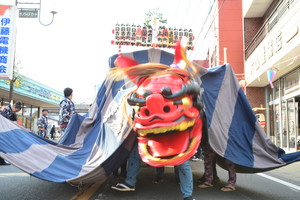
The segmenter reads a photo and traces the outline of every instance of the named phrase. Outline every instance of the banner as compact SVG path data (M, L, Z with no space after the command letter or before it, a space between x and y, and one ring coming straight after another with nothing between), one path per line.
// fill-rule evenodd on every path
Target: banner
M16 6L12 5L0 5L0 79L12 79L13 69L14 59L15 37L15 20Z

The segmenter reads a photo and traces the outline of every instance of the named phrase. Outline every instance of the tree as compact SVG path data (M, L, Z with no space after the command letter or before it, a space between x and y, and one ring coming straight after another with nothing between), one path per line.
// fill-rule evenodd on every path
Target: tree
M150 11L147 11L145 14L145 20L144 25L147 27L153 26L150 24L151 22L155 17L157 19L159 23L163 24L167 24L167 19L165 19L164 20L163 15L160 11L158 7Z

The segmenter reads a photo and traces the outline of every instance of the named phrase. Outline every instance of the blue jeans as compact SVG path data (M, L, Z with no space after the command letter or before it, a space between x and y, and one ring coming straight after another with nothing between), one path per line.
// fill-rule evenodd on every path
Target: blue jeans
M180 165L176 166L178 170L178 173L180 181L180 188L183 198L185 198L191 196L192 196L193 188L193 179L192 172L189 160L186 161Z
M188 159L187 161L177 166L180 182L180 188L183 198L187 197L192 196L193 188L193 181L192 172L189 161ZM125 183L126 183L132 186L136 186L136 178L140 170L141 166L141 159L138 150L137 143L130 154L128 161L127 178L126 176Z

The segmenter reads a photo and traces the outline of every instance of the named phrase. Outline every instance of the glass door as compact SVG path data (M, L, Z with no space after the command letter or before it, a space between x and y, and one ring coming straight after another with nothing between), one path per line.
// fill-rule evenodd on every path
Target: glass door
M271 125L271 131L273 131L275 139L273 142L277 145L275 146L282 147L281 142L281 137L282 139L280 132L281 127L280 124L281 119L280 112L280 105L278 104L276 104L272 106L273 110L272 115L273 113L274 124Z
M298 102L295 101L295 98L293 98L282 101L282 148L286 150L286 151L290 151L295 152L297 147L298 125Z
M297 101L296 103L294 98L287 100L287 116L288 134L288 147L290 151L296 151L296 141L298 129L298 103Z
M281 143L281 147L285 150L288 150L288 133L287 112L287 102L285 99L283 102L282 100L281 109L281 113L282 119L281 117L282 127L282 135L281 139L282 139Z

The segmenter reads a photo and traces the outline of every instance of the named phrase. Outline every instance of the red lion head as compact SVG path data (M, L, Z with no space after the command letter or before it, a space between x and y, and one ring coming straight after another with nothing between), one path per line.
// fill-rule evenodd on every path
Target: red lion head
M170 165L178 165L184 162L194 155L199 145L202 134L202 121L200 115L200 86L194 81L186 70L178 68L173 68L162 64L150 63L138 65L136 62L129 58L119 56L115 62L118 67L123 67L129 63L130 67L126 69L126 73L137 85L137 89L128 95L127 101L134 109L133 125L134 129L138 134L138 145L140 156L144 162L155 167Z

